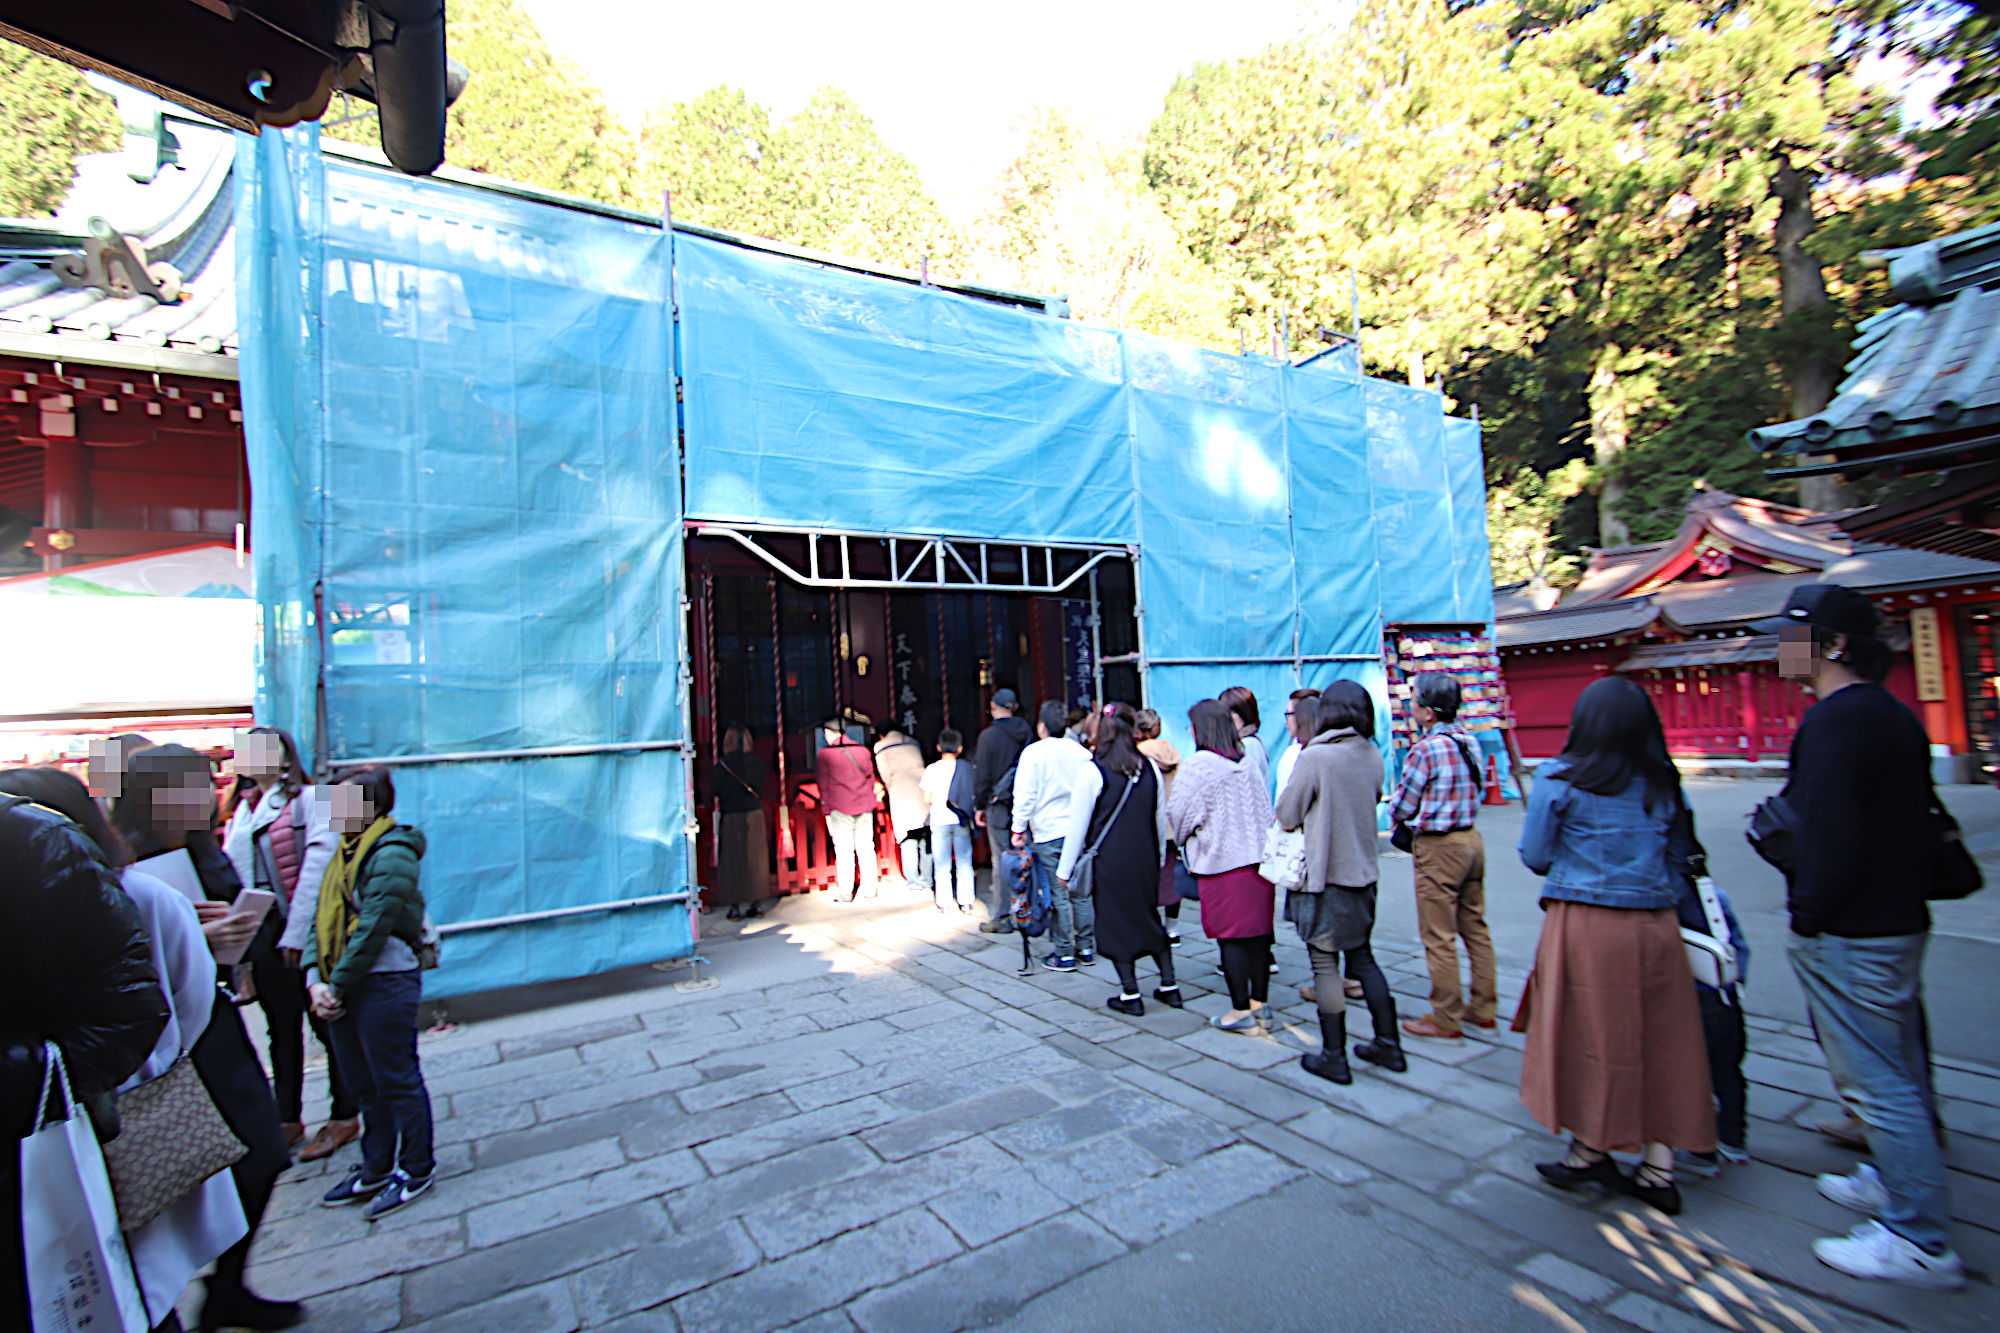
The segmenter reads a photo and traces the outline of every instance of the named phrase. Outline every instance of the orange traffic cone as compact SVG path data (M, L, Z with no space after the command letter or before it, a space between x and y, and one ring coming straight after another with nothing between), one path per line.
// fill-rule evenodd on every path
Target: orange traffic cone
M1486 782L1483 803L1487 805L1505 805L1506 801L1499 778L1496 757L1488 755Z

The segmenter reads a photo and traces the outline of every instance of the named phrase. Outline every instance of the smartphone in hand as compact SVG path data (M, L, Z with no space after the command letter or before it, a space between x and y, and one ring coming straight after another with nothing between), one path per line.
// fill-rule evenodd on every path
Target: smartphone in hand
M231 905L231 916L242 916L247 914L254 920L260 923L276 903L276 895L267 889L243 889ZM240 945L217 953L216 960L219 965L227 967L240 963L254 934Z

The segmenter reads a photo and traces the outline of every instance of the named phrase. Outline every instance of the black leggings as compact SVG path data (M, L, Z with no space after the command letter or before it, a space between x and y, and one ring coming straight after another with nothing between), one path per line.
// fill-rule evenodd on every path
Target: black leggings
M325 1022L310 1012L303 972L285 964L273 943L249 956L259 1001L265 1015L274 1092L281 1122L294 1123L302 1120L305 1052L303 1030L308 1024L326 1052L331 1099L330 1119L349 1120L359 1115L357 1102L344 1084Z
M1124 997L1136 997L1140 994L1136 971L1136 959L1113 959ZM1164 989L1176 986L1176 977L1171 950L1163 949L1152 957L1159 971L1160 987Z
M231 1168L249 1231L217 1259L209 1290L241 1290L247 1259L278 1176L290 1165L290 1153L283 1138L274 1100L239 1014L226 998L217 997L208 1026L191 1051L192 1061L224 1122L249 1151Z
M1400 1045L1395 1008L1385 977L1367 945L1344 952L1346 975L1361 983L1373 1026L1376 1040L1388 1045ZM1340 965L1341 954L1314 946L1308 942L1308 953L1314 977L1317 1011L1324 1016L1330 1017L1345 1013L1346 999Z
M1231 998L1232 1010L1241 1011L1249 1009L1253 1000L1260 1004L1267 1001L1274 936L1267 934L1258 937L1226 938L1218 941L1223 971Z

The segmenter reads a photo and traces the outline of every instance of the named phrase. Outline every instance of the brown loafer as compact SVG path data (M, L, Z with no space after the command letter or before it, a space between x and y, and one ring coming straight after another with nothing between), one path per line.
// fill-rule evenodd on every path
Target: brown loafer
M298 1155L300 1161L316 1161L330 1156L340 1148L358 1138L360 1131L360 1122L358 1118L339 1120L330 1120L323 1125L308 1145Z
M304 1139L304 1128L301 1122L282 1122L281 1128L287 1148L296 1148Z
M1453 1029L1446 1029L1437 1024L1432 1017L1427 1016L1422 1018L1405 1020L1401 1023L1402 1029L1410 1035L1440 1039L1463 1039L1464 1035L1462 1031Z

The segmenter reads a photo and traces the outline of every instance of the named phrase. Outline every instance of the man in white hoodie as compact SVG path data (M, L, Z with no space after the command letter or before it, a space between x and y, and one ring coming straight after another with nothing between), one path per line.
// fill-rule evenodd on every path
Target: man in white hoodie
M1076 779L1091 763L1090 751L1067 735L1068 711L1062 702L1050 699L1039 707L1036 740L1023 751L1016 774L1011 824L1015 848L1033 848L1037 876L1044 876L1052 897L1051 952L1043 961L1054 971L1074 971L1078 965L1091 963L1095 957L1094 906L1088 896L1073 899L1058 886L1055 871L1062 857L1069 800Z

